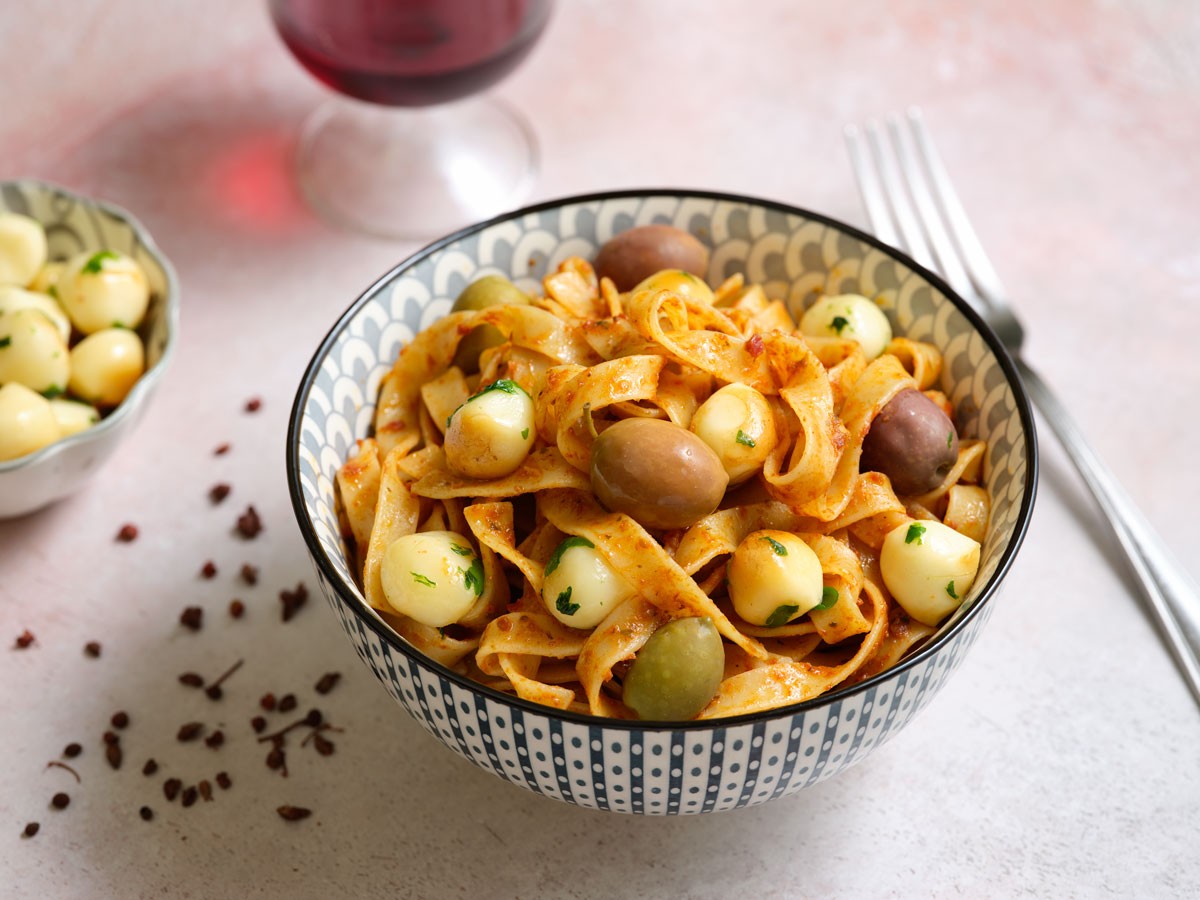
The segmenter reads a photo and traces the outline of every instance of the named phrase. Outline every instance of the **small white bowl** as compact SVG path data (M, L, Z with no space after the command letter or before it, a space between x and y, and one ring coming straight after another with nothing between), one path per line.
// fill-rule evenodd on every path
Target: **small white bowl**
M11 518L32 512L72 494L96 473L143 414L164 373L177 341L179 293L175 272L144 227L130 213L114 205L84 197L59 186L32 180L0 181L0 210L19 213L37 219L46 230L50 259L62 259L85 250L113 249L132 257L147 274L152 296L145 319L138 330L146 348L146 371L120 405L92 427L15 460L0 462L0 518Z

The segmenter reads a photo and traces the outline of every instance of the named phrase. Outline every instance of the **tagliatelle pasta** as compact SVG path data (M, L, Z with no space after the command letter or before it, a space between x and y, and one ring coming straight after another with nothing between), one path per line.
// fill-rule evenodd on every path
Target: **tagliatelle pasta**
M990 505L981 481L982 442L959 439L935 387L943 360L934 346L890 335L858 298L823 298L829 318L802 332L781 302L736 276L714 290L687 272L662 272L624 290L574 257L543 279L544 296L453 312L413 338L382 385L372 437L363 439L336 477L345 530L367 602L406 640L429 657L492 688L559 709L626 718L665 708L676 718L733 716L800 702L887 669L927 638L971 588ZM640 665L639 694L700 694L675 706L637 703L623 689ZM464 356L467 337L485 346L477 358ZM697 623L687 635L672 626L682 621Z

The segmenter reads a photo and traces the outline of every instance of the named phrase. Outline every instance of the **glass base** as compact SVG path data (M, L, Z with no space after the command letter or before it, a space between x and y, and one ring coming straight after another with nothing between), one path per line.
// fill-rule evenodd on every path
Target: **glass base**
M539 162L537 143L529 126L519 114L495 98L481 97L428 108L395 108L335 97L321 106L306 121L297 152L298 179L305 198L321 216L342 227L375 236L394 239L432 239L518 206L532 186Z

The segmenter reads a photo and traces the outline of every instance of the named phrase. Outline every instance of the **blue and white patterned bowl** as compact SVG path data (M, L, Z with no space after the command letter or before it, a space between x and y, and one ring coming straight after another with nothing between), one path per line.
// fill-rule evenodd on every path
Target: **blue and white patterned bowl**
M130 213L116 206L81 196L64 188L35 180L0 181L0 210L28 215L41 223L46 231L50 259L63 259L85 250L113 249L132 257L146 273L151 292L151 301L139 332L145 345L146 371L120 405L97 424L16 460L0 462L0 519L30 513L75 492L96 473L142 416L165 371L177 341L179 290L173 268L146 230Z
M288 431L287 470L292 503L324 592L357 652L388 692L428 731L462 757L524 788L585 807L653 815L701 813L759 804L820 782L860 760L903 727L929 702L975 642L1026 530L1036 490L1036 446L1030 407L1011 362L990 330L939 278L867 235L820 215L762 200L713 193L655 190L590 195L541 204L471 227L430 245L381 278L350 306L319 346L300 385ZM351 575L334 505L334 473L370 427L378 386L405 342L445 313L462 288L482 274L501 273L530 290L567 256L593 257L605 240L630 227L653 222L669 223L690 231L712 248L709 281L715 283L738 270L798 311L818 293L858 292L881 299L898 333L934 343L945 353L943 388L957 408L962 433L987 440L986 481L994 501L992 523L975 586L962 607L927 644L899 665L857 685L798 705L735 718L658 726L557 711L485 688L431 661L405 643L369 608Z

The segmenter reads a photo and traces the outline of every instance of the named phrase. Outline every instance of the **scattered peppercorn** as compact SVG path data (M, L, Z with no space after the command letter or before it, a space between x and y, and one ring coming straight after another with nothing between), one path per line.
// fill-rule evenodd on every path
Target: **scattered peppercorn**
M289 693L283 696L278 703L278 711L286 713L292 711L297 706L297 701L294 695Z
M314 746L318 753L323 756L329 756L334 752L335 748L334 744L318 732L313 734L313 740Z
M200 571L201 576L206 579L212 579L217 573L217 568L215 564L212 560L207 560L203 565Z
M121 542L131 542L137 539L139 532L137 526L128 523L121 526L115 538Z
M123 729L127 727L130 721L127 713L123 711L117 711L111 718L111 722L113 726L119 729Z
M142 806L139 810L140 817L145 821L149 821L153 819L153 812L151 808L147 806Z
M257 411L261 408L262 402L260 397L252 397L246 401L244 408L246 412L252 413Z
M202 733L204 726L202 722L195 721L183 724L177 732L177 740L181 742L188 742L194 740Z
M24 837L31 838L38 833L40 826L38 822L28 822L23 831Z
M166 780L163 785L163 790L165 798L170 802L175 800L179 793L182 787L182 783L180 779L172 777Z
M224 695L221 686L227 679L243 665L244 660L239 659L225 672L214 681L206 690L206 694L210 699L219 700Z
M195 803L198 792L196 786L189 786L183 790L181 801L184 808L189 807Z
M287 622L306 604L308 597L308 590L302 581L293 591L284 590L280 592L279 597L282 607L282 621Z
M266 727L267 723L265 718L261 716L255 716L251 721L252 728L257 733L261 733Z
M54 808L60 810L67 808L70 803L70 796L64 792L58 792L52 798L51 803Z
M224 742L225 738L223 732L219 728L207 736L204 741L207 746L213 749L220 747Z
M155 759L149 758L144 765L142 771L143 775L148 776L154 775L158 770L158 765Z
M198 784L198 790L201 797L205 802L211 802L213 794L210 782L206 780L201 780Z
M230 603L229 608L229 613L232 618L237 619L242 618L245 612L245 605L242 600L234 598Z
M231 491L231 486L226 483L217 483L212 486L209 491L209 499L212 504L218 504L226 498Z
M203 621L203 608L196 606L187 606L180 615L180 621L182 625L194 631L198 631L202 627Z
M273 770L284 768L284 773L286 776L285 761L285 753L278 747L274 747L267 753L266 762L267 767Z
M228 453L232 446L228 443L223 443L214 448L214 455L220 456Z
M316 693L324 695L328 693L336 686L340 679L341 675L337 672L331 672L323 675L318 681L315 686Z
M34 643L35 637L32 632L27 629L17 636L15 643L15 649L26 649Z
M106 730L103 735L103 742L107 745L115 744L120 740L117 734L110 730Z
M306 808L289 805L284 805L277 808L278 815L284 819L290 821L296 821L304 819L311 815L311 810Z
M220 788L224 790L228 790L232 784L230 777L224 770L215 776L215 781Z
M101 644L96 641L90 641L84 645L84 654L90 658L99 658L101 654Z
M80 755L82 751L82 747L79 743L73 742L65 746L62 755L67 758L74 758Z
M204 680L198 673L190 672L185 672L178 677L179 682L190 687L198 688L204 686Z
M243 537L247 539L251 539L257 536L263 529L261 520L254 506L250 505L246 509L244 513L237 518L236 527L237 532Z
M323 716L320 710L316 709L311 709L306 715L303 721L303 724L314 728L322 724L323 720Z
M123 752L118 742L114 742L106 745L105 752L106 759L113 770L119 770L123 760Z
M241 567L240 574L243 581L247 584L252 586L257 584L259 571L257 567L245 562Z
M267 711L271 711L275 710L277 703L276 699L273 693L268 692L261 697L259 703L262 708Z

